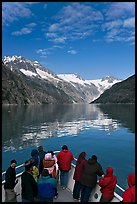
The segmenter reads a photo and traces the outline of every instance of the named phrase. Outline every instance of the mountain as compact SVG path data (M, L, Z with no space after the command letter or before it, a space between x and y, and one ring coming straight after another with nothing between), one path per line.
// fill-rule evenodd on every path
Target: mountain
M71 99L64 91L57 88L52 84L40 81L39 83L30 78L27 77L23 74L16 71L11 71L9 67L6 65L2 65L2 103L5 104L34 104L63 103L72 103Z
M81 88L83 92L84 90L84 94L87 96L86 99L87 102L92 102L90 101L91 97L90 94L89 94L92 89L93 93L92 101L99 97L105 90L110 88L110 87L116 83L117 83L123 80L116 79L116 78L111 76L107 76L101 79L91 80L84 80L80 75L74 74L58 74L57 76L67 82L68 82L74 86L79 91Z
M103 92L105 93L101 94L99 98L91 102L92 103L105 103L103 104L112 103L135 103L135 75L134 75L130 77L125 80L122 81L116 84L115 84L109 89Z
M31 103L88 103L94 100L99 97L101 93L105 90L109 88L115 83L119 82L119 80L112 77L107 77L102 79L96 80L85 80L80 76L76 74L56 74L52 71L47 68L42 66L39 62L26 59L21 56L5 56L3 59L3 66L2 71L3 81L2 85L3 91L3 103L22 103L28 104ZM6 83L6 79L8 81L12 81L12 83ZM18 88L22 86L24 88Z

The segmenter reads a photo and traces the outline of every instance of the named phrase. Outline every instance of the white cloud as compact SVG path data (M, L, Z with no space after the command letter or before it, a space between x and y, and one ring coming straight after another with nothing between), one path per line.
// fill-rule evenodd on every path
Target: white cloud
M53 46L48 48L42 49L37 50L36 53L41 54L41 57L48 57L48 55L52 54L54 50L59 49L61 49L65 47L63 46L53 45Z
M16 35L16 36L30 34L33 30L33 29L36 25L36 23L29 23L31 24L27 24L25 28L24 26L21 30L12 32L12 35Z
M36 2L2 2L2 21L3 25L10 25L8 24L15 22L13 21L17 21L20 18L28 18L33 15L32 11L30 10L29 6L33 4L36 4Z
M135 4L132 2L119 2L115 3L109 3L109 9L106 9L105 13L104 14L106 17L105 21L102 25L101 27L104 32L104 37L105 41L110 42L118 41L119 42L129 42L131 45L133 41L134 43L135 37L134 33L135 27L135 21L134 10Z
M73 55L77 54L77 51L75 50L68 50L67 52Z
M90 35L97 30L98 26L95 22L99 22L103 20L103 16L101 12L96 10L92 7L78 2L74 2L62 8L54 18L55 22L49 26L46 36L50 42L51 41L57 43L64 43L67 41L71 40L71 41L79 39L82 39Z
M134 16L135 14L135 3L133 2L116 2L112 3L110 2L108 3L109 7L106 12L105 14L108 20L109 19L124 18L128 15Z
M117 20L113 21L105 22L106 23L102 24L102 27L103 31L107 30L107 31L112 29L115 28L119 28L123 23L123 21L121 20Z
M133 17L131 18L129 18L124 21L124 25L122 26L127 27L133 27L134 29L135 25L135 18Z

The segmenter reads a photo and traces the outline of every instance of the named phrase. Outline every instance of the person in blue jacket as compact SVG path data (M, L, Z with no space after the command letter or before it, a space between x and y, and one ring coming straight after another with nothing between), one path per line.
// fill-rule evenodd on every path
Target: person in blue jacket
M38 197L40 202L53 202L53 199L56 194L54 193L56 193L55 188L57 188L57 180L55 178L51 178L47 169L43 169L41 177L40 176L37 183L38 187Z

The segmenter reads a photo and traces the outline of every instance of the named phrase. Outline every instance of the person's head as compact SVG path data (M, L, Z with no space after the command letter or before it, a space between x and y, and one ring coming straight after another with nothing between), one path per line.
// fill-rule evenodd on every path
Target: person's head
M33 149L31 152L31 155L32 157L36 157L38 154L38 150L37 149Z
M97 156L96 155L92 155L91 159L97 161Z
M79 154L78 161L80 161L86 158L86 152L82 152Z
M130 187L134 185L135 185L135 174L129 174L128 177L128 186Z
M51 153L53 157L54 153L53 151L49 151L46 153Z
M51 160L52 158L52 154L50 153L46 153L45 156L45 160Z
M39 146L38 149L39 152L43 151L43 146Z
M63 145L62 148L62 150L68 150L68 149L67 145Z
M109 176L113 175L113 168L109 167L107 167L106 169L106 173L108 176L111 175Z
M25 166L25 170L31 172L33 169L33 161L29 160L26 160L24 166Z
M14 158L12 161L11 159L10 165L13 169L14 167L15 169L17 162Z
M42 172L42 176L44 177L49 176L49 173L47 169L43 169Z

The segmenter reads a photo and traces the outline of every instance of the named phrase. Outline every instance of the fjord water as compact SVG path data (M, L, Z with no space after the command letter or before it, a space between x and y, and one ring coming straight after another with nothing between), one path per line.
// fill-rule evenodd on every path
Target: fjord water
M109 166L113 167L114 173L117 177L118 183L123 189L127 188L127 175L135 172L135 106L132 104L105 105L85 104L74 104L72 105L40 105L18 106L3 106L2 109L2 171L6 170L10 163L10 159L16 159L19 165L29 158L30 158L30 153L33 148L37 148L40 144L44 147L45 151L52 150L61 150L61 146L66 144L76 157L83 151L86 151L87 155L87 159L93 154L97 155L98 159L104 170Z

